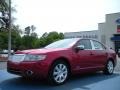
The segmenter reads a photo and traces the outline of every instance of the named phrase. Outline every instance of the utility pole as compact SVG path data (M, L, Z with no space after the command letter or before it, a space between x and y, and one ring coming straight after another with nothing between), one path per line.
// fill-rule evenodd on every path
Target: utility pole
M8 36L8 59L11 54L11 0L9 0L9 24L8 33L9 31Z

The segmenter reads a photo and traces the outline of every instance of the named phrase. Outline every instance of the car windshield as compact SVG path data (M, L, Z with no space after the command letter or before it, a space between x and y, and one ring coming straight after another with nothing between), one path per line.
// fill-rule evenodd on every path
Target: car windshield
M48 49L55 48L53 49L58 48L68 48L72 46L76 43L77 40L78 42L78 38L73 38L71 39L65 39L54 42L45 47L46 48Z

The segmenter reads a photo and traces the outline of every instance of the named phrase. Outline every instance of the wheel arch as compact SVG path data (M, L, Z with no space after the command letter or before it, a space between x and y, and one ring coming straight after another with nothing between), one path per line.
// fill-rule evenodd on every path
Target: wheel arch
M61 84L65 83L67 79L68 79L71 74L71 70L69 69L71 69L70 64L67 58L63 57L59 57L59 58L54 59L50 65L48 73L48 79L47 77L48 83L49 83L53 85L59 85L59 83L55 82L53 78L50 76L52 76L51 72L53 67L54 67L54 63L55 64L60 61L61 61L65 62L68 66L69 71L68 75L69 74L66 80L62 83Z
M50 70L51 69L54 63L58 61L64 61L68 66L70 73L71 75L71 65L69 59L65 57L59 57L55 59L54 59L50 66Z
M107 62L110 60L113 62L114 68L116 64L114 59L111 57L109 58L108 58Z

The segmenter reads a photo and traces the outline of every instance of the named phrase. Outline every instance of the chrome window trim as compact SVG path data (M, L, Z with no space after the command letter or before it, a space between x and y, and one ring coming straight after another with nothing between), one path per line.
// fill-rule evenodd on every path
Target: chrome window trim
M92 50L95 50L94 43L93 45L93 40L90 40L92 48Z

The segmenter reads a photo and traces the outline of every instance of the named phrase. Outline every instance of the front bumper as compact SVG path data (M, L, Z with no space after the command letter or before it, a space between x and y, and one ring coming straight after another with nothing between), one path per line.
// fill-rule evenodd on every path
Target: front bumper
M48 73L48 65L44 64L46 63L40 62L23 62L17 63L9 61L7 63L7 71L10 73L22 76L29 77L27 76L31 77L46 78Z

